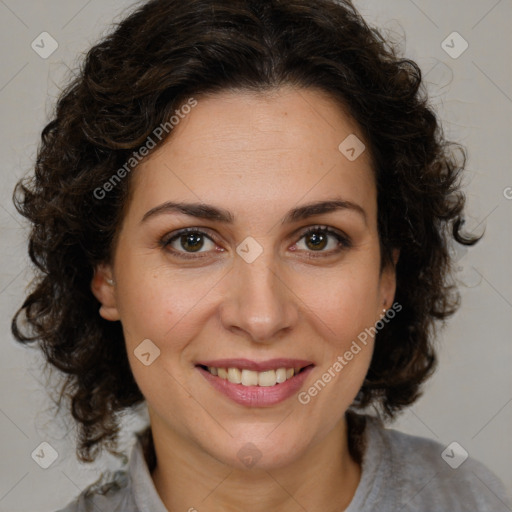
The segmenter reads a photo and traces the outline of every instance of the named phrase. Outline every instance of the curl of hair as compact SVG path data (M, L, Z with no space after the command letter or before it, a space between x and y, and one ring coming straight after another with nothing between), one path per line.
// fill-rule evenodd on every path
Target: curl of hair
M18 342L38 343L48 362L66 375L60 395L71 399L71 412L79 427L78 457L83 461L93 461L102 446L117 455L118 413L145 400L130 371L121 324L102 320L90 286L96 264L112 261L117 236L130 195L131 173L110 190L104 200L93 192L103 185L186 99L223 90L271 91L283 85L327 92L360 125L372 156L378 192L378 223L383 265L390 262L392 248L400 248L395 299L403 308L378 334L370 368L353 408L375 405L389 418L418 398L421 384L430 376L437 362L433 342L435 322L451 315L459 305L459 294L448 278L451 271L449 239L471 246L478 240L461 234L465 199L460 189L460 174L465 164L465 149L447 142L422 89L421 71L413 61L399 57L397 52L375 28L370 28L348 0L152 0L138 7L88 52L77 75L61 94L52 119L43 130L33 177L19 181L14 192L15 208L32 223L28 251L37 273L33 287L13 319L11 329ZM29 333L19 327L20 314L24 312Z

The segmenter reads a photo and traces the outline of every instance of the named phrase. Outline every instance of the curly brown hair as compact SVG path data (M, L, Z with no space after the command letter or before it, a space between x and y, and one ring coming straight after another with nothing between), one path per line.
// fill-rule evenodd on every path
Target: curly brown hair
M98 313L99 303L90 288L96 264L112 261L117 236L129 199L132 172L108 191L108 201L94 194L133 154L156 128L167 121L187 98L228 89L266 91L285 85L324 91L346 108L360 127L373 157L378 196L378 222L382 267L390 261L393 247L400 249L395 300L403 307L399 315L379 331L369 371L351 410L372 405L388 419L418 398L421 385L432 373L437 361L434 344L436 326L459 307L459 294L450 277L452 268L448 245L453 241L470 246L478 240L462 233L464 202L460 179L467 153L460 145L446 141L436 115L428 104L418 64L402 57L377 29L370 27L348 0L152 0L137 7L111 33L89 50L76 77L60 95L52 120L44 127L33 176L19 181L13 194L17 210L32 223L28 252L37 272L31 290L12 321L12 334L22 343L38 342L48 362L66 376L58 400L59 409L63 396L70 399L70 410L79 427L78 458L92 462L103 446L116 456L120 412L145 400L131 373L120 322L105 321ZM28 329L24 333L18 324L24 312Z

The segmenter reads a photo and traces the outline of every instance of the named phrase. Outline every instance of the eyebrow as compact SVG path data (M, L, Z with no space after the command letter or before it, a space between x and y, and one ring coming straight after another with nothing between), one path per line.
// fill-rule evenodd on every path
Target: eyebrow
M202 219L211 220L231 224L234 222L234 216L230 211L211 205L203 203L192 203L174 202L168 201L149 210L145 214L141 220L141 224L150 218L163 214L179 213ZM294 208L287 213L281 221L281 225L296 222L313 216L341 210L346 210L355 212L362 216L366 225L367 223L367 216L365 210L359 205L353 202L337 198L329 200L313 202Z

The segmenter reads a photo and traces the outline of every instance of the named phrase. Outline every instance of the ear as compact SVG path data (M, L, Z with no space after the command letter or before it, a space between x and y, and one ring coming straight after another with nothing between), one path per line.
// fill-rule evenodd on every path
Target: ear
M396 290L396 265L398 261L400 253L400 249L396 248L392 250L392 263L388 263L382 272L380 283L381 291L382 306L387 309L389 309L393 302Z
M101 304L99 311L100 316L106 320L115 321L120 320L120 316L117 308L115 282L113 285L113 276L111 266L107 264L100 264L95 269L94 275L91 284L91 291Z

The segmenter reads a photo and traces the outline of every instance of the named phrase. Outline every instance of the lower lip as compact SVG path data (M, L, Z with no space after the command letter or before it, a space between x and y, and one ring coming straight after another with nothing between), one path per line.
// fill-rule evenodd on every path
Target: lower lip
M235 384L212 374L201 367L196 367L207 381L217 390L238 404L251 407L268 407L282 402L298 392L307 377L314 366L307 366L303 371L282 383L267 387L263 386L245 386L241 384Z

